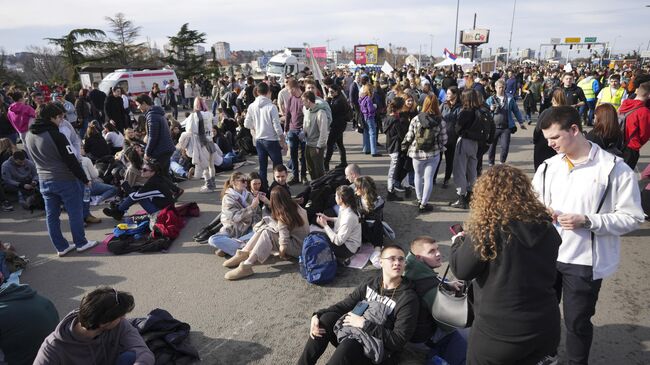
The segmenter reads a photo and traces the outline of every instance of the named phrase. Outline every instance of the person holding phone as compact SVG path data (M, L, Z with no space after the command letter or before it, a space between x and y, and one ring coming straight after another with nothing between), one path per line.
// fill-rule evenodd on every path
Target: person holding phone
M358 365L378 363L393 363L398 359L398 354L414 333L419 309L419 300L411 282L402 276L404 270L406 254L401 247L387 245L381 251L381 272L358 287L345 299L329 307L316 311L311 319L308 339L298 363L300 365L314 365L325 351L330 342L336 347L327 364L342 364Z
M472 364L535 364L555 354L560 338L560 315L555 294L556 262L561 239L554 226L549 211L538 199L530 180L523 171L505 164L495 166L485 171L476 183L465 232L458 233L453 239L450 267L457 279L464 280L474 280L474 320L468 340L467 363Z
M226 280L238 280L254 274L252 267L257 262L264 263L269 256L275 251L279 252L280 258L297 257L301 254L303 241L309 233L309 224L306 210L299 206L282 187L275 187L271 192L270 199L271 217L264 217L253 229L254 234L241 250L237 250L234 256L223 263L224 267L235 268L224 275ZM260 199L259 194L256 199Z
M317 214L316 222L323 228L330 239L331 248L337 258L341 260L346 260L355 254L361 246L362 240L362 227L357 214L357 200L353 189L348 186L344 185L338 187L335 194L335 199L337 204L340 208L338 217L329 217L321 213ZM328 222L335 222L334 229L329 226Z

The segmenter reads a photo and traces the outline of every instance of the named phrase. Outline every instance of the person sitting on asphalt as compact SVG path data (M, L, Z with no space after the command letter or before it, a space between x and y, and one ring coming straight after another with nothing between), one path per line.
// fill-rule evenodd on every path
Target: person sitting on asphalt
M381 249L383 245L383 210L385 203L384 198L377 194L377 189L374 180L368 176L363 176L355 179L355 193L358 200L357 207L362 229L362 242L366 242L372 244L375 250L369 259L375 267L380 268L379 260Z
M442 265L442 257L437 241L429 236L419 236L410 243L410 251L407 256L404 276L413 282L417 294L420 299L420 308L415 333L405 347L402 360L406 357L416 360L418 364L431 363L433 357L437 355L451 365L464 365L467 346L466 335L462 334L454 328L436 321L432 312L432 307L442 279L435 270ZM446 281L446 289L457 291L462 288L463 283L458 281Z
M237 267L224 275L226 280L238 280L255 274L252 267L256 262L264 263L273 251L279 251L280 258L285 259L289 257L296 258L301 255L303 241L309 233L309 225L306 211L293 200L286 190L280 187L276 187L271 191L270 198L271 217L266 217L253 228L254 234L241 250L237 250L234 256L224 262L223 266L230 268Z
M327 216L321 213L317 213L317 223L323 228L330 239L331 244L331 248L337 258L344 261L350 258L359 250L361 243L362 228L357 213L357 199L353 190L348 186L343 185L338 187L335 194L336 203L340 207L339 214L337 218ZM334 229L329 226L328 222L335 222Z
M131 294L107 287L100 287L84 296L78 309L72 311L60 322L56 328L43 342L33 364L38 365L71 365L82 364L153 365L155 361L154 355L148 347L136 328L129 323L124 317L133 310L135 303Z
M237 250L253 236L252 227L261 220L261 210L259 197L253 197L251 193L247 190L248 184L248 177L244 174L240 172L234 172L224 184L222 191L222 201L221 222L223 226L219 232L209 238L208 243L217 249L216 254L221 257L227 255L234 256Z
M394 363L399 354L416 329L419 303L413 284L402 276L404 270L405 252L400 246L386 246L382 250L381 265L382 269L379 274L367 280L343 300L327 308L316 311L311 319L308 339L298 363L300 365L314 365L325 351L330 342L336 347L329 360L328 364L346 364L355 365L387 363Z
M0 364L32 364L42 342L56 327L59 321L59 315L53 303L48 299L40 295L28 285L21 285L7 282L1 271L0 273L0 298L0 321L1 325L0 330Z
M153 214L174 203L173 193L169 187L169 183L162 175L161 167L153 158L144 164L141 175L147 179L146 183L136 191L132 192L118 205L114 205L103 209L103 213L107 216L119 221L133 204L139 203L148 214Z
M18 193L19 199L22 202L26 196L33 194L38 187L38 177L34 163L26 158L25 151L19 150L14 152L12 156L2 164L1 169L3 186L6 192L13 193Z

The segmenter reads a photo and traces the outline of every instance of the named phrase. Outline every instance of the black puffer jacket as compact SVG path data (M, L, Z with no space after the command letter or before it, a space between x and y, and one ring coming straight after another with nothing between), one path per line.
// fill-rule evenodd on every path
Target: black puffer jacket
M396 153L400 152L402 142L404 138L408 132L409 125L409 121L404 114L400 114L396 115L389 115L384 123L385 125L386 143L387 153Z

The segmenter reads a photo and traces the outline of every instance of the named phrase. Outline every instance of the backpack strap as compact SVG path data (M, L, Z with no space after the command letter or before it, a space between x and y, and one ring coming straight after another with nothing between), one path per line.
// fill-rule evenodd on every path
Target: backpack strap
M637 107L625 113L623 117L623 127L622 125L624 144L623 148L627 147L627 143L630 141L625 139L628 137L626 136L627 128L627 117L637 110L643 107L643 105L638 107ZM630 135L630 139L638 130L638 128L637 127Z
M614 171L615 167L615 165L610 171L608 175L608 178L607 185L603 194L596 209L595 214L598 214L602 208L604 204L606 197L611 189L612 182L612 178ZM590 231L591 242L592 248L592 254L594 250L595 239L595 235L593 231ZM614 165L616 164L616 157L613 158Z
M543 176L542 194L542 198L545 205L546 203L545 193L546 189L546 176L548 165L546 162L543 162L544 165Z

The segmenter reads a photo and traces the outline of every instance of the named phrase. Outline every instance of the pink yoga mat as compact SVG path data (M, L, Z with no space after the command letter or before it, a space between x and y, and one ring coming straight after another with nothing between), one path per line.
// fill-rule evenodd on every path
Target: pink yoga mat
M348 267L353 268L359 269L363 269L367 263L370 257L374 251L374 247L370 244L366 243L360 247L358 251L355 255L351 257Z

